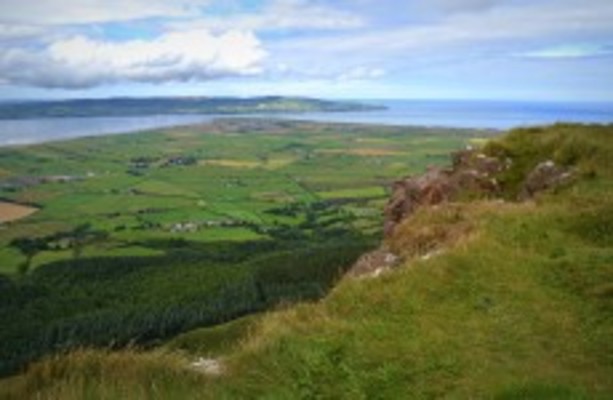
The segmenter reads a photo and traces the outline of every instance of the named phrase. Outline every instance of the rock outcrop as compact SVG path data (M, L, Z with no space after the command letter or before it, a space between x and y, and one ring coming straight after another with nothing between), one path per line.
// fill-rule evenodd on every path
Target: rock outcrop
M470 148L452 154L452 164L450 168L431 167L422 175L406 177L393 183L391 196L384 210L384 232L386 240L391 240L397 226L421 207L432 206L465 199L494 198L516 198L520 201L529 200L540 192L554 188L572 181L574 174L573 170L557 165L551 160L540 162L526 175L519 187L519 194L515 196L511 190L517 190L517 186L503 188L499 181L506 171L513 167L512 159L499 159ZM372 277L400 265L405 254L389 246L389 242L378 249L366 254L359 259L350 270L347 275L357 277ZM406 233L406 224L402 235L412 243L403 247L420 247L419 238L427 244L431 241L451 241L455 237L465 235L469 228L462 220L456 221L448 226L428 226L427 232L417 232L412 236ZM427 251L422 257L429 257L442 251L435 246L430 250L424 245ZM443 233L436 230L445 229Z
M412 177L407 177L393 183L392 194L384 210L385 219L384 232L386 237L390 236L398 223L415 212L419 207L434 205L463 198L493 198L498 197L503 193L497 176L513 166L513 162L509 159L501 160L469 148L452 154L452 167L446 168L430 167L425 174ZM540 163L528 173L520 188L518 200L522 201L530 199L540 192L569 183L574 177L573 171L567 168L556 165L551 159Z
M386 271L391 269L397 265L400 260L398 256L392 253L383 247L372 251L361 256L354 264L347 274L348 276L357 277L375 277Z
M551 159L538 164L527 176L524 182L523 182L521 191L519 195L519 200L525 200L533 197L536 193L556 187L569 183L573 178L573 172L567 168L556 165Z
M384 232L386 236L391 235L396 225L405 218L415 212L419 207L438 204L460 198L464 193L473 196L496 196L500 190L499 184L495 176L507 168L509 164L469 148L452 154L453 163L451 168L430 167L425 174L414 177L410 177L394 182L391 197L384 210L385 219Z

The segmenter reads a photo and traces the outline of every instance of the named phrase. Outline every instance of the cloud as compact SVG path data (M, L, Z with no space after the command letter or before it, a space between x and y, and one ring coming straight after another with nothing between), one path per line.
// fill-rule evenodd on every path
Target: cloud
M12 48L0 53L0 80L14 84L51 88L66 88L75 89L93 87L101 84L131 81L155 83L178 81L203 81L231 76L246 76L261 73L261 65L267 54L258 39L251 33L240 31L229 31L223 34L215 35L203 30L169 33L151 41L136 40L124 42L113 42L93 40L82 35L56 41L40 51Z
M19 40L30 39L34 39L41 36L46 32L45 28L39 26L26 24L6 24L0 23L0 41Z
M468 12L485 10L501 4L510 3L510 0L421 0L419 4L421 8L428 10L438 11L446 13L461 12Z
M265 31L299 29L332 30L342 30L363 27L366 21L359 15L327 6L316 4L311 1L303 0L273 0L263 6L261 10L248 13L240 13L232 15L202 17L185 22L176 22L168 25L174 29L179 28L192 29L196 27L216 30L239 29L258 31Z
M350 65L346 66L332 65L325 66L313 64L310 68L291 66L285 63L277 63L271 62L266 69L269 77L279 80L293 79L302 81L307 80L321 80L331 82L371 81L384 77L388 73L385 69L377 66L361 65Z
M343 81L371 80L380 78L387 74L384 69L377 67L373 67L359 66L350 69L344 72L337 77L338 80Z
M208 4L208 0L177 0L173 1L165 0L36 0L30 1L0 0L0 21L5 23L26 24L79 24L98 23L116 21L125 21L156 17L185 17L199 14L200 8Z
M50 92L38 88L89 88L82 93L104 93L146 87L149 94L198 89L223 93L232 88L238 93L275 92L285 87L287 93L332 93L335 97L345 90L362 91L364 96L380 86L400 93L403 85L420 87L425 94L430 87L466 93L498 87L541 89L549 83L551 90L591 87L610 93L613 27L613 1L607 0L212 0L0 0L0 98L11 90L35 93L59 95L61 90ZM219 79L259 74L256 79ZM172 85L155 86L149 83L173 82ZM114 84L123 82L143 82L135 85Z
M348 54L389 55L394 53L406 57L406 51L423 49L428 50L436 49L440 51L446 47L454 47L484 43L500 43L504 41L527 41L542 40L547 38L594 37L610 35L613 30L611 23L613 19L613 3L602 3L597 8L598 0L585 0L586 7L578 7L575 3L567 1L565 6L555 4L538 4L523 6L501 6L474 14L463 14L451 15L435 22L396 26L374 30L367 30L345 35L291 39L278 42L275 47L282 51L302 52L306 49L317 49L321 56L332 53L339 57Z
M296 36L279 39L267 45L271 63L287 65L292 73L279 77L296 80L319 79L341 83L370 82L374 83L396 82L397 86L429 83L434 88L443 86L448 93L455 87L470 87L481 82L489 82L476 90L489 91L496 87L506 87L512 76L516 78L514 88L534 88L554 80L553 75L563 80L559 63L553 63L553 54L536 54L535 50L548 49L552 43L573 43L610 44L613 31L613 3L585 0L586 8L577 1L559 0L558 4L540 2L505 5L501 4L475 12L455 13L431 19L386 25L381 24L349 32L329 32L325 34ZM360 73L356 66L383 67L386 74L378 78L350 79L352 75ZM610 63L613 57L593 59L575 58L574 71L585 71L591 68L587 63ZM536 63L517 56L531 51L532 59L540 56L538 64L543 66L543 71L538 80L533 77ZM603 87L611 81L610 77L598 75ZM560 86L571 87L573 83L563 82ZM473 96L471 89L467 89L467 96ZM519 66L527 66L519 72Z
M598 57L609 56L613 56L613 46L586 44L576 44L572 45L564 45L544 48L537 50L519 53L515 55L520 58L537 59L576 59Z

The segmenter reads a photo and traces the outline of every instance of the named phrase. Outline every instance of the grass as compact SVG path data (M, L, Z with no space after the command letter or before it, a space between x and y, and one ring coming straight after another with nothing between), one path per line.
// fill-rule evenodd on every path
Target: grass
M125 352L84 351L35 363L26 374L0 383L2 390L16 398L54 399L109 398L143 399L147 398L382 399L473 398L512 399L608 399L613 395L613 341L613 240L611 184L613 173L607 154L613 154L611 127L563 126L512 134L495 144L525 159L515 168L525 168L553 155L560 147L536 148L529 157L520 151L523 146L547 144L555 137L580 149L571 165L580 168L574 185L541 195L527 203L488 201L467 202L421 211L402 225L387 243L406 258L402 267L373 279L345 279L323 300L293 306L221 327L184 334L168 344L175 351ZM225 373L217 377L197 375L185 368L193 357L206 353L222 359ZM124 375L117 373L125 359L133 364ZM445 251L427 259L421 257L435 249ZM517 186L509 185L505 189L512 193ZM598 149L584 144L599 142Z
M457 242L442 255L426 260L412 258L404 268L374 280L342 282L322 303L302 306L263 318L249 341L228 359L235 371L218 385L221 391L237 397L294 398L495 398L552 399L609 398L613 390L610 377L613 372L611 339L613 332L610 284L613 280L613 248L601 245L603 238L587 241L575 231L577 204L557 198L558 206L478 203L467 205L476 230L465 240ZM590 213L602 217L608 214L608 207L590 208ZM419 217L407 223L430 224Z
M174 128L127 135L87 138L0 150L0 169L4 178L0 179L0 197L18 203L35 205L40 211L22 220L12 222L9 229L0 229L0 270L13 275L26 258L21 254L3 249L16 237L34 237L52 234L87 222L107 232L110 240L126 247L140 247L139 242L155 239L176 237L207 242L218 240L247 240L267 236L232 227L190 233L171 232L171 225L188 222L248 221L266 227L280 222L298 227L302 220L282 220L265 212L280 206L326 200L346 199L373 212L354 215L357 227L373 225L382 221L378 209L361 203L365 198L384 196L383 186L407 171L418 171L431 162L444 162L446 157L432 158L432 154L444 154L466 143L478 134L468 130L359 126L294 122L270 122L268 128L249 135L251 123L243 121L232 124ZM69 182L36 184L12 189L4 184L26 177L45 177L52 174L76 178ZM68 259L70 252L34 255L33 264L38 267L50 260ZM185 165L171 163L176 157L189 163Z
M325 199L346 199L373 198L379 198L384 197L386 193L385 189L381 186L375 186L369 187L347 189L335 190L331 191L319 192L317 194L320 198Z
M48 399L117 399L121 398L142 399L175 399L190 398L197 399L206 397L206 391L202 390L206 380L202 375L188 368L188 360L178 355L158 351L145 353L134 351L112 352L85 350L72 352L69 356L52 358L34 367L27 378L12 378L9 385L0 385L0 398L17 400L27 398L35 398L40 396L39 390L46 386L46 382L52 381L61 382L66 379L70 381L70 385L59 384L49 388L43 396ZM80 371L77 376L73 371Z
M177 350L185 354L189 354L192 358L197 356L210 357L219 357L232 351L238 347L249 335L256 324L258 319L258 315L253 315L237 319L228 323L212 327L201 328L187 332L176 337L164 344L164 348L170 350Z

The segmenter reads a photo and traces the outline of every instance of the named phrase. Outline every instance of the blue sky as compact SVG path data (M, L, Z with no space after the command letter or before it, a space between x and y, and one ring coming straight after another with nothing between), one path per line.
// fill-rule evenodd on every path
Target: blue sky
M613 101L613 0L187 0L0 0L0 99L178 95L243 96L276 94L339 98L390 98Z

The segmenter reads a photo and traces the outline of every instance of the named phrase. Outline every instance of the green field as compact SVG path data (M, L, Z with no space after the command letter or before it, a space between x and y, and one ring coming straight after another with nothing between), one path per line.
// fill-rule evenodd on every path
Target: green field
M360 255L377 244L382 224L382 210L391 182L401 176L449 160L448 153L483 135L467 130L340 125L273 121L230 120L207 125L169 129L135 134L81 139L0 150L0 197L3 201L39 209L34 214L0 225L0 319L12 323L0 329L0 375L17 372L43 355L85 346L118 348L130 345L152 346L190 329L209 326L296 301L321 298Z
M41 237L69 230L83 223L90 223L93 229L106 232L107 237L103 244L97 243L86 246L84 254L113 256L119 247L122 255L141 255L147 250L157 251L146 242L170 238L199 242L226 240L245 240L269 237L265 232L274 226L296 227L308 219L339 213L337 225L345 227L359 226L371 233L376 232L380 224L378 200L385 198L391 181L409 173L420 171L427 165L445 163L450 151L479 136L470 131L439 130L279 122L270 122L267 129L251 133L248 121L172 129L136 134L83 139L0 150L0 197L16 203L36 206L41 210L26 219L0 226L0 272L13 273L26 258L8 244L18 237ZM42 249L32 257L32 265L39 266L50 260L70 258L70 252L60 249ZM317 213L307 212L300 205L323 202ZM270 212L288 206L296 209L290 213ZM373 212L355 213L356 206Z

